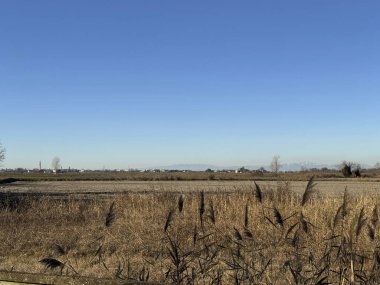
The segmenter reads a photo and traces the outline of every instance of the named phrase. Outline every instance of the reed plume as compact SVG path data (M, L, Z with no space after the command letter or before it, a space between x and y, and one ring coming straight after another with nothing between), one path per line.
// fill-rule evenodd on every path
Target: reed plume
M305 189L302 199L301 206L304 206L311 197L314 192L314 188L316 184L315 182L314 184L314 176L312 176L309 180Z

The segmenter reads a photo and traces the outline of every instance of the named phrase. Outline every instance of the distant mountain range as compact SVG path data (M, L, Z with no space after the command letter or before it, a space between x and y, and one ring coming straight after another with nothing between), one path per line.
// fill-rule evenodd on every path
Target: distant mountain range
M240 168L244 166L247 169L251 170L255 170L263 167L267 170L271 170L269 165L250 165L228 166L219 166L207 164L174 164L172 165L163 166L148 168L150 169L154 169L177 170L182 170L201 171L205 171L206 169L219 170L235 170ZM325 168L332 169L338 169L339 165L320 164L309 162L305 162L301 163L297 163L281 164L281 171L299 171L303 169L310 169L314 168L319 169ZM367 166L363 165L361 166L364 168Z

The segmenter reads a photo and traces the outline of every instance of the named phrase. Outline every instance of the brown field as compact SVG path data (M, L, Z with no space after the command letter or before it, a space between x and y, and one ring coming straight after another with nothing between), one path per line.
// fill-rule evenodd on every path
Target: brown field
M229 193L239 191L252 191L253 181L213 181L202 180L198 181L41 181L33 182L21 181L9 184L0 185L0 192L27 193L39 193L49 195L59 194L66 195L77 195L82 196L94 194L101 197L128 193L154 194L161 193L198 193L201 191L216 193L224 192ZM316 181L318 193L323 196L337 196L342 195L346 187L350 194L357 195L367 194L376 195L380 192L380 179L351 179L329 180L324 180ZM305 189L307 181L270 181L258 181L256 182L263 190L276 188L278 184L288 183L287 187L292 191L298 193L302 193Z
M60 274L156 281L172 284L380 284L380 245L377 206L380 201L380 182L372 180L352 180L318 181L316 186L307 188L307 181L280 182L260 180L258 189L252 181L180 181L156 182L110 181L23 182L1 185L0 222L0 270L10 270L30 272L53 272ZM181 194L183 199L183 209L179 206ZM344 199L342 194L347 186L347 191Z

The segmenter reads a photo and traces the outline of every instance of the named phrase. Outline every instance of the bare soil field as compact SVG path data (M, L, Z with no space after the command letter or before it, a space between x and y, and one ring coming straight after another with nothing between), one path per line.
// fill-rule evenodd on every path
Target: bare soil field
M28 182L20 181L15 183L0 185L0 192L7 193L17 193L59 196L73 195L84 196L95 194L99 197L109 196L130 193L150 194L165 193L180 193L187 194L203 191L207 193L230 193L238 191L252 191L254 185L254 181L48 181ZM365 194L376 195L380 194L380 181L374 179L360 180L342 180L325 180L317 181L315 188L321 196L328 197L341 196L346 188L351 195ZM257 183L263 190L272 189L282 184L287 184L287 188L297 193L302 193L308 181L258 181Z

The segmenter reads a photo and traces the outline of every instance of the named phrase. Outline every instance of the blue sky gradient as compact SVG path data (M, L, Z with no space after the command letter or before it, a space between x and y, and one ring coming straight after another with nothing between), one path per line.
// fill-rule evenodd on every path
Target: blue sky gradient
M3 167L37 167L40 160L44 167L50 167L53 156L60 156L63 167L90 168L114 168L147 167L180 163L200 163L220 165L267 165L274 154L279 154L283 163L306 161L334 164L347 160L370 164L380 161L379 147L380 99L380 2L342 0L280 1L40 1L3 0L0 4L0 140L7 150Z

